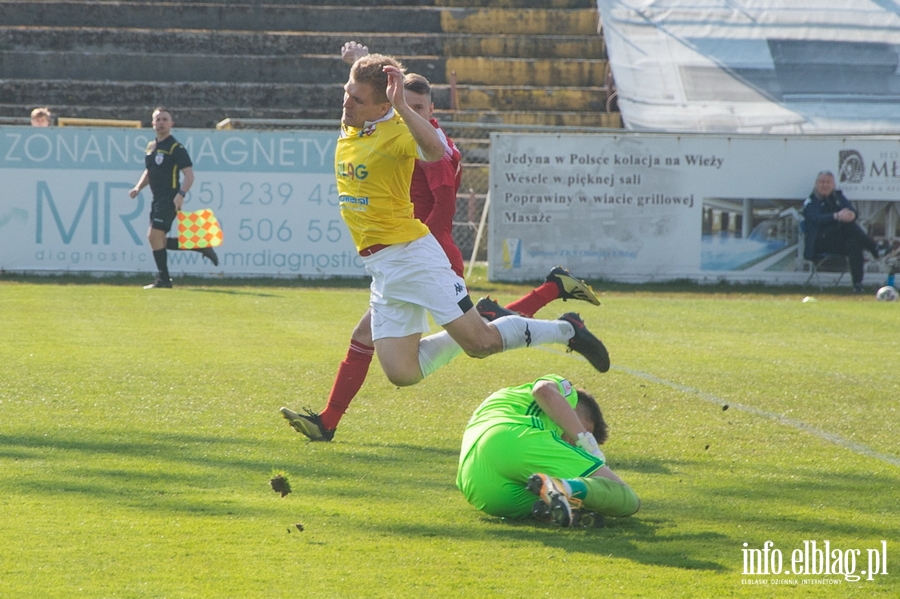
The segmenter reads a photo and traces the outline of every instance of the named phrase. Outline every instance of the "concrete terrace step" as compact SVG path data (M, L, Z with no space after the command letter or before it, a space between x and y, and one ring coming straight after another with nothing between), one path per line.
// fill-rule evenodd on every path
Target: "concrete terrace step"
M179 81L175 82L149 81L77 81L62 79L28 80L27 79L4 80L0 86L0 103L28 105L42 103L62 106L77 97L82 104L104 105L111 97L120 105L163 103L168 104L188 105L192 102L221 106L254 106L265 108L321 107L338 118L343 94L342 83L309 83L300 85L291 83L218 82ZM605 109L606 89L601 87L579 88L476 86L457 87L459 109L495 111L510 109L516 111L582 111L586 109L601 111ZM432 96L437 109L449 109L451 89L449 85L433 85Z
M596 0L434 0L434 6L465 8L522 8L545 9L591 9L596 8Z
M373 32L408 32L559 35L597 35L599 18L596 9L546 9L460 8L389 6L368 7L350 6L266 5L212 3L126 2L82 2L49 0L37 3L27 1L1 0L0 5L0 24L11 26L43 26L96 27L99 23L108 28L141 28L152 22L155 29L208 29L215 30Z
M539 56L545 58L606 58L603 40L599 35L577 36L407 33L403 35L376 33L291 32L169 29L112 29L96 27L77 27L16 26L0 28L0 48L7 50L38 51L148 52L155 54L173 52L230 55L283 55L337 53L345 42L353 40L369 47L371 51L397 56L518 57Z
M480 8L531 9L551 8L556 9L590 9L596 6L594 0L305 0L302 4L306 6L335 6L376 8L385 6L400 7ZM282 5L295 6L299 3L295 0L239 0L235 2L226 2L211 0L180 0L179 4L222 4L255 6ZM97 4L120 4L120 0L69 0L68 4L92 5ZM20 3L42 4L44 0L20 0Z
M329 119L335 121L335 129L340 118L340 111L335 115L334 111L318 108L299 107L295 109L234 106L205 106L192 103L188 105L165 104L172 112L177 128L214 128L216 124L226 118L297 119ZM139 105L94 105L74 104L52 105L55 117L75 117L80 118L140 120L145 127L149 127L151 111L164 102L156 102ZM0 114L23 115L23 107L17 104L13 105L0 103Z
M8 51L0 53L0 70L6 77L20 79L46 79L83 78L88 74L94 80L142 81L149 80L174 82L203 80L228 82L238 81L264 83L346 83L349 67L336 55L319 56L309 55L285 56L233 56L226 59L219 55L207 54L166 54L163 61L159 55L140 53L118 53L112 61L108 53L80 52L23 52ZM444 63L442 59L424 57L403 60L408 69L422 74L436 83L446 82Z
M549 35L487 34L464 34L444 35L442 43L444 57L497 57L520 58L524 57L559 58L588 58L603 59L607 58L605 44L602 37L594 33L590 35L567 35L553 36Z
M457 87L458 108L469 110L484 110L547 111L577 111L594 110L600 112L604 112L609 91L604 87L541 87L519 86L467 86Z
M455 57L446 59L447 72L455 71L457 75L457 83L464 84L546 86L592 87L605 84L608 66L608 61L604 59L575 59L562 61L554 59L520 59L469 57Z
M161 61L160 55L137 52L119 52L112 61L107 52L51 51L0 51L0 70L5 77L19 79L82 79L88 76L93 80L145 81L237 81L267 83L345 83L348 72L348 66L336 55L237 55L224 58L218 54L170 53ZM420 57L399 57L409 71L422 74L435 84L449 83L449 73L455 71L458 84L590 87L606 84L607 60L501 59L462 57L447 59L424 56Z
M365 7L398 6L407 7L411 6L453 8L526 8L539 9L543 8L562 9L587 9L596 7L594 0L311 0L304 0L303 5L324 6L358 6ZM297 5L296 0L239 0L236 4L255 5ZM209 4L212 0L181 0L180 4ZM118 0L85 0L85 3L113 3Z
M581 112L554 112L550 111L538 112L467 110L446 111L435 109L435 115L438 120L450 127L453 122L471 122L522 125L535 125L543 127L583 127L606 128L621 128L620 113Z
M155 82L41 80L3 80L0 86L0 103L11 105L26 105L44 103L57 107L69 104L76 98L79 104L100 106L112 103L119 106L168 105L188 106L193 103L204 106L250 106L262 109L298 110L302 107L314 107L329 114L332 118L340 118L343 93L342 84L320 83L302 85L270 83L265 84L224 82ZM445 86L440 94L445 106L449 106L449 89Z
M309 119L340 119L340 105L327 106L320 103L306 103L293 100L294 96L274 93L264 101L245 103L238 100L229 103L228 97L217 97L211 89L203 95L194 95L185 99L179 94L164 90L156 90L137 100L118 104L119 99L113 96L105 96L102 102L92 102L72 94L62 98L41 92L42 86L23 99L0 97L0 115L16 117L25 116L32 107L48 104L56 116L140 120L149 127L150 113L155 106L164 105L171 108L179 127L211 127L226 118ZM448 128L452 128L454 123L471 123L525 125L544 127L579 127L622 128L620 113L546 112L525 112L494 110L461 110L451 111L445 108L436 108L435 115Z
M435 0L311 0L304 0L301 4L295 0L238 0L233 2L218 0L179 0L178 4L214 4L245 5L258 7L272 5L283 6L281 5L296 6L300 4L304 6L335 7L358 7L367 8L392 7L435 7ZM94 3L115 3L119 0L73 0L73 2ZM512 0L528 3L534 0ZM577 2L582 0L571 0Z
M130 103L121 105L78 102L11 102L0 98L0 115L21 116L28 113L24 108L45 104L50 104L56 116L92 118L103 118L140 120L148 127L150 123L150 113L157 105L165 105L171 109L179 127L214 127L216 123L226 118L311 119L333 119L336 123L340 118L340 107L325 107L314 105L281 106L281 102L266 104L261 103L250 105L227 104L213 100L208 103L196 98L191 98L188 103L182 103L164 94L158 94L140 103ZM453 111L436 109L435 116L448 129L452 129L454 123L468 123L473 122L501 125L526 125L542 127L561 127L622 128L620 113L526 112L473 110L461 110Z
M95 27L99 24L111 28L141 28L151 24L157 29L251 30L256 31L321 31L392 32L402 33L408 31L441 33L441 16L444 12L456 10L427 7L355 7L291 5L258 5L221 3L123 2L84 2L48 0L37 3L27 1L1 0L0 5L0 25L21 26L25 25L81 27Z
M0 28L0 49L26 51L78 51L116 53L123 52L144 52L158 55L168 53L187 53L216 54L224 56L244 55L253 56L265 55L332 54L337 57L343 44L351 39L369 45L372 50L399 56L442 56L445 36L437 34L398 34L364 33L365 40L357 39L350 33L309 32L238 31L231 30L172 29L76 27L17 26Z
M555 9L518 9L486 8L484 9L446 9L441 12L441 26L444 33L493 34L546 35L550 34L567 35L598 35L599 13L594 9L559 10Z

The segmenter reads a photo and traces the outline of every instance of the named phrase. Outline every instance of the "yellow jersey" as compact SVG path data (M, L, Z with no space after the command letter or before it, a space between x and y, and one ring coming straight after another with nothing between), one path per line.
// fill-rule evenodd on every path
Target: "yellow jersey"
M415 218L409 191L416 158L420 158L418 145L403 120L392 110L382 119L359 128L343 125L335 153L335 170L341 215L348 227L357 250L378 244L390 245L409 242L425 236L429 231L426 225Z

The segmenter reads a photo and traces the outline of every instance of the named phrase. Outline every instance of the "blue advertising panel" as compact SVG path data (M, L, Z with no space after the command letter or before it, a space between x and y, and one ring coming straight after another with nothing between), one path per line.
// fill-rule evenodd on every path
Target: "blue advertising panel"
M337 131L278 131L272 132L175 129L172 135L186 147L193 162L195 181L185 200L183 211L212 208L224 231L224 244L218 248L220 266L214 267L195 252L170 252L169 263L172 274L270 275L320 277L364 275L363 267L340 215L334 175L334 153ZM143 171L145 150L155 133L150 129L1 127L0 136L0 269L11 271L68 271L155 272L155 267L147 240L151 194L148 186L133 199L128 196Z

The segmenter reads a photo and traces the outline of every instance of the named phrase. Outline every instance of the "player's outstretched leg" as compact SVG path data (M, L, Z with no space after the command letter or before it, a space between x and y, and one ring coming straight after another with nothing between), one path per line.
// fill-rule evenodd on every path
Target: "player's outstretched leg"
M558 287L559 293L558 297L564 300L571 299L585 301L594 305L600 305L600 302L591 287L585 282L572 276L569 271L561 266L558 266L551 270L545 280L549 283L553 283Z
M580 507L581 501L570 497L565 488L564 482L542 473L534 473L528 480L526 486L528 491L538 496L548 508L550 516L555 523L561 526L567 527L571 525L573 520L573 509ZM533 513L538 512L533 508Z
M526 317L532 317L541 309L550 303L558 299L572 299L585 301L594 305L601 305L590 286L583 281L574 277L564 267L556 266L548 275L545 282L521 297L506 305L506 309L514 311Z
M570 350L581 354L599 371L603 373L607 372L610 368L610 358L608 352L603 343L588 330L580 316L575 313L566 313L559 317L559 319L570 323L573 327L575 331L574 335L569 341L568 346Z
M298 432L304 435L312 441L332 441L334 434L334 430L325 429L318 414L306 408L307 415L299 414L283 406L280 410L283 417L288 420L291 426Z
M568 341L569 351L574 351L582 354L599 372L607 372L611 367L609 354L603 343L587 329L581 317L575 313L565 313L556 320L570 323L575 333ZM488 296L479 300L476 305L476 309L481 317L489 322L493 322L498 326L508 324L512 321L507 320L496 322L500 318L517 315L510 310L502 307L495 301Z
M193 251L201 253L201 255L209 260L214 266L218 266L219 262L217 254L212 247L206 247L202 248L192 248L188 251ZM184 250L186 249L179 246L179 241L177 237L166 237L166 246L168 250Z
M218 256L212 247L207 247L198 249L202 256L208 259L214 266L218 266L219 262Z
M501 306L489 296L479 299L476 305L476 309L481 317L489 322L491 322L501 317L515 315L515 312Z

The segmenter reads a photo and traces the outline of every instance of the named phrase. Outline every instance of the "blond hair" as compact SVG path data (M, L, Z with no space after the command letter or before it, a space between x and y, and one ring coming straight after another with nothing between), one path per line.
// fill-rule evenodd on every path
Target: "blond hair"
M399 61L392 57L380 54L369 54L358 59L352 66L350 76L357 83L369 85L374 91L374 99L376 103L388 102L386 91L388 79L387 75L383 70L383 66L393 66L405 74L405 68Z

